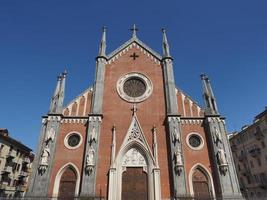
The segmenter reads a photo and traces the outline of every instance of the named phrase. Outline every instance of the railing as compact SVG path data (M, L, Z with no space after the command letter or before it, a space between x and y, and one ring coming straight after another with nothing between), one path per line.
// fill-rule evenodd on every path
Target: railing
M12 158L16 157L16 151L12 150L10 150L7 155L8 157L12 157Z
M28 176L28 172L24 171L21 171L20 173L20 177L21 176L25 177Z
M16 190L19 191L25 191L26 190L26 186L24 185L18 185L17 187L16 185Z
M0 185L0 189L3 190L5 190L7 186L7 185L6 181L5 184L3 181Z
M12 166L5 166L3 171L9 173L11 173L13 169Z
M28 157L26 157L22 160L26 163L30 163L30 158Z

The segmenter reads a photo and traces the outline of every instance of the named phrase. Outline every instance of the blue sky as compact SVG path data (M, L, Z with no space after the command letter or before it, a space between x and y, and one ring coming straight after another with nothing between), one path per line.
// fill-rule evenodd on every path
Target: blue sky
M41 1L29 0L25 1L3 0L0 4L0 90L1 94L0 107L0 127L8 128L12 136L34 149L37 145L41 123L41 116L47 113L56 82L56 76L66 68L68 72L65 103L70 101L93 83L95 64L95 56L97 55L102 25L108 26L107 40L107 52L112 51L130 38L130 28L134 22L139 28L138 37L157 52L162 53L161 46L162 36L160 30L162 26L166 28L174 62L175 84L203 106L201 83L199 76L202 72L208 74L212 82L220 113L227 118L227 127L229 131L238 130L245 124L251 123L255 115L262 111L266 105L267 94L266 90L267 82L267 1L256 1L236 0L214 1L168 0L162 1L156 0L114 1L77 1L57 0Z

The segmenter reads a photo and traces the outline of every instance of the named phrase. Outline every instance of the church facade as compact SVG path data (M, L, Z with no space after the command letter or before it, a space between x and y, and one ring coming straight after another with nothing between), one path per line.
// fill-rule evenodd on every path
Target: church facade
M62 73L58 78L55 92L52 98L49 113L43 117L38 149L34 163L32 177L27 197L99 197L110 200L146 200L181 199L185 197L214 198L241 198L241 195L225 126L225 120L219 113L209 79L206 75L201 75L205 108L202 108L186 94L175 86L173 70L173 59L170 54L169 46L165 30L163 30L163 55L158 54L139 39L134 25L132 36L129 40L110 54L106 54L106 29L103 30L99 53L96 59L96 72L94 86L89 88L67 105L63 106L65 88L66 72Z

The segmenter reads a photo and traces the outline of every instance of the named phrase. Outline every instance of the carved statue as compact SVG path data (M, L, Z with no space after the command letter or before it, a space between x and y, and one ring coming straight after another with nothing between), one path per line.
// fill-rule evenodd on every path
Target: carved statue
M178 149L174 152L174 154L175 170L178 175L180 175L180 172L181 174L183 164L181 151Z
M97 138L95 127L93 126L90 136L90 140L89 140L91 144L93 141L96 142Z
M88 153L86 157L86 170L87 174L91 174L95 165L94 160L95 155L95 151L91 146L88 151Z
M218 142L222 143L222 139L220 131L216 128L218 127L214 127L214 133L213 138L214 136L214 141L217 145Z
M221 165L227 165L226 155L223 149L218 149L217 156L218 160L218 164Z
M48 162L50 155L50 150L48 146L45 146L45 147L42 152L41 157L41 159L39 165L39 172L41 175L44 174L44 173L46 170L48 166Z
M225 175L225 174L227 171L227 166L228 166L227 162L226 155L223 149L218 149L217 156L217 160L221 173Z
M53 142L55 137L55 132L53 128L50 128L47 132L45 136L45 142L47 146L50 140L51 141Z
M177 141L179 144L180 142L180 135L176 127L174 127L173 134L173 141L175 145Z

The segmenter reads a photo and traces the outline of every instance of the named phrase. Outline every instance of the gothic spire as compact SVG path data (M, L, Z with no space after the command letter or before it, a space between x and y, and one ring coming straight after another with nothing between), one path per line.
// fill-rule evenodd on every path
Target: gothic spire
M102 57L106 57L106 29L105 25L102 29L102 37L99 50L99 56Z
M57 114L61 112L62 110L64 98L65 88L65 79L67 74L66 69L64 72L57 77L57 84L53 97L52 96L51 101L49 113Z
M203 74L201 74L201 78L203 86L203 95L206 107L205 108L205 113L209 115L212 114L219 114L218 111L215 97L213 93L212 87L211 86L210 81L207 75Z
M137 33L138 29L135 24L134 24L132 28L130 29L132 32L132 38L136 38L137 36L136 31Z
M166 31L163 27L162 29L163 37L163 57L166 58L171 58L169 47L169 45L167 39Z

